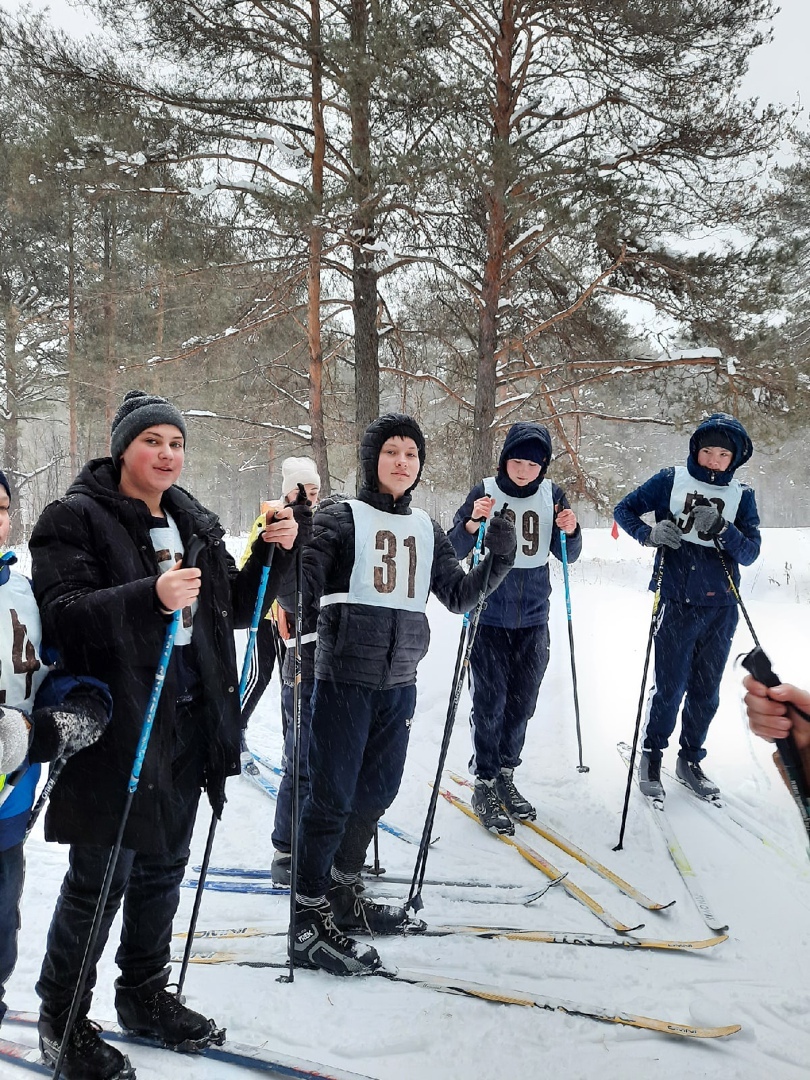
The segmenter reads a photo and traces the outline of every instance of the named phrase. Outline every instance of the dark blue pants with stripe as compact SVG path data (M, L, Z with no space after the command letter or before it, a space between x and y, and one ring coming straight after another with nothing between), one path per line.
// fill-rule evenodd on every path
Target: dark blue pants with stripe
M310 789L301 813L298 874L298 893L309 898L323 897L330 885L332 865L345 874L359 874L378 820L395 799L401 781L416 700L415 684L382 690L360 685L316 679L312 698L308 770Z
M470 656L470 680L473 704L470 720L473 750L469 769L481 779L494 779L502 768L516 768L520 763L528 722L535 710L540 685L549 661L549 632L547 624L514 629L479 625Z
M646 725L643 746L654 757L660 757L676 727L679 707L683 701L679 755L690 762L699 762L707 755L703 746L711 723L719 704L719 689L738 619L737 605L714 606L697 606L666 599L662 603L655 631L654 683L648 696Z

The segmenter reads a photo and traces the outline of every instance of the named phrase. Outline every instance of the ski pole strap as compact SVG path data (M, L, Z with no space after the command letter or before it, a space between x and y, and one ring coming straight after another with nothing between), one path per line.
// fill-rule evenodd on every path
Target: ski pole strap
M482 521L480 525L477 533L475 545L472 552L472 566L475 567L480 560L483 544L483 539L486 527L486 521ZM470 621L470 613L469 611L464 614L463 621L463 626L468 628Z
M265 561L262 569L245 652L239 684L239 693L240 707L244 707L244 701L246 696L252 657L255 650L256 641L265 597L275 549L275 543L266 545Z
M144 718L128 785L128 792L132 795L136 791L153 724L180 623L182 611L177 609L173 614L165 635L163 646ZM186 568L196 566L196 560L205 545L203 540L195 534L191 537L184 553L183 564Z
M565 597L567 615L569 622L572 616L569 581L569 575L567 549L567 538L564 531L560 529L561 562L562 561L564 581Z

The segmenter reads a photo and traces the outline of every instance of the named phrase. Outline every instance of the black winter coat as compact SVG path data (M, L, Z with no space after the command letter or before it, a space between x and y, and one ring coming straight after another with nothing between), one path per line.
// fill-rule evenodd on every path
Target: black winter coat
M118 492L118 476L109 457L88 462L63 498L45 508L31 536L33 586L48 639L56 644L68 671L95 676L108 684L114 701L113 718L99 742L69 759L51 796L45 824L46 839L66 843L112 844L119 824L141 729L169 621L159 610L155 590L158 568L149 530L152 520L146 504ZM225 777L240 772L240 714L234 628L249 626L258 588L265 546L260 538L241 572L227 552L219 519L176 484L163 495L162 506L174 517L185 546L195 533L205 542L197 563L202 572L199 606L194 619L192 644L203 693L193 706L205 746L205 785L216 814L223 812ZM176 689L175 663L170 664L122 844L147 854L162 851L163 821L171 785ZM284 573L290 555L282 550L276 552L265 604L272 603L276 573Z
M335 603L321 609L317 622L317 644L315 658L316 679L353 683L384 689L415 683L417 665L427 651L430 639L429 624L425 613L359 604ZM323 594L347 592L354 562L355 540L354 519L349 504L342 502L315 513L312 543L302 550L305 592L317 604ZM434 551L429 590L452 612L463 613L475 606L481 590L485 561L466 574L440 525L433 521ZM391 496L363 488L357 497L378 509L397 514L410 514L410 497L395 502ZM514 550L510 556L494 556L488 590L492 592L506 576L514 560ZM311 616L303 622L305 630L312 624Z

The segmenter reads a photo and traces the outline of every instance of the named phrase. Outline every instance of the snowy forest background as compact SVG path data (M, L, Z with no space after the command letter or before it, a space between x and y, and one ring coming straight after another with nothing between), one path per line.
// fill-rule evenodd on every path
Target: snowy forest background
M754 51L767 40L776 8L767 0L344 0L158 0L93 0L85 5L101 28L94 38L74 39L26 9L0 6L0 390L4 466L19 497L18 539L89 457L107 453L109 422L124 391L136 386L166 394L188 414L189 454L183 481L237 533L246 530L262 498L279 494L281 459L306 453L318 460L325 490L353 491L357 435L382 408L413 412L429 435L428 465L416 501L445 522L472 483L489 473L506 428L517 419L538 419L550 427L556 451L551 475L565 487L585 525L606 523L615 500L657 468L683 460L690 427L710 410L731 410L749 427L757 453L743 478L755 486L764 525L810 525L809 473L802 435L810 407L807 304L810 143L802 113L746 99L740 86Z

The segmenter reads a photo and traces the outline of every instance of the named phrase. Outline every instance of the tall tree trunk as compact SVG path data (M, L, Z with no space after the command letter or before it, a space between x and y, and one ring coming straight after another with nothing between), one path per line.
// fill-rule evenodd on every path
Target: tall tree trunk
M5 405L3 421L4 448L3 459L3 468L6 473L12 493L12 506L19 507L19 501L16 497L19 490L19 476L20 472L19 445L18 380L16 366L16 350L18 331L19 314L9 290L8 294L3 296L4 318L4 342L5 358L4 365L5 387Z
M75 232L75 216L72 184L68 184L67 194L68 216L68 376L68 402L69 448L71 479L77 475L80 467L78 440L78 378L76 348L76 287Z
M378 279L373 253L368 247L374 240L374 212L371 207L370 94L370 80L371 60L368 54L368 0L351 0L351 40L354 47L353 68L349 83L352 135L352 151L354 212L352 221L353 291L355 343L356 429L358 448L360 436L370 422L378 416L380 409L377 329Z
M117 407L115 371L116 313L115 282L115 271L116 206L113 200L103 215L103 338L104 342L103 379L106 390L105 403L105 415L106 429L104 435L104 447L101 452L106 453L107 436Z
M493 122L490 158L491 178L483 193L486 225L486 260L484 268L478 331L478 347L474 425L470 480L472 486L491 472L493 460L493 429L496 411L496 357L498 337L498 318L507 234L506 180L511 116L513 111L512 56L515 39L514 0L504 0L501 13L500 30L493 53L495 93L493 103Z
M314 134L314 145L312 165L312 219L309 230L308 306L307 329L309 360L309 408L311 432L311 450L321 478L321 493L325 496L331 493L323 408L323 360L321 338L321 260L323 229L319 223L323 202L324 168L326 138L324 122L320 0L311 0L310 46L312 91L312 119Z

